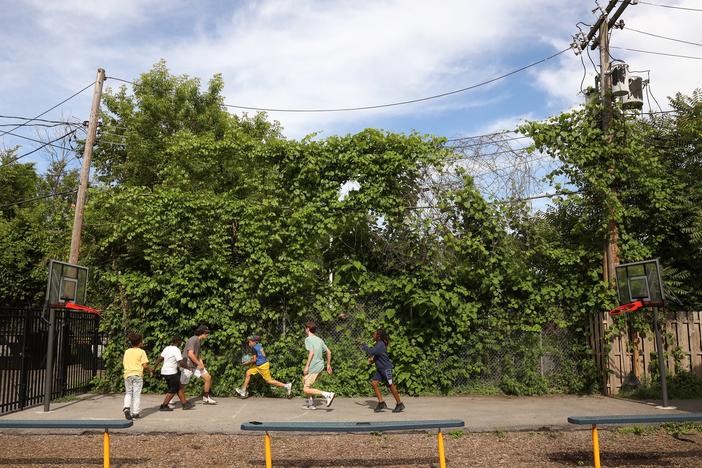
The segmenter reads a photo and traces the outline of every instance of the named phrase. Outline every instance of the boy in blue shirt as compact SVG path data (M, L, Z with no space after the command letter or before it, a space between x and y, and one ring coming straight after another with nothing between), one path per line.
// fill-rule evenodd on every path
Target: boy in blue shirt
M248 387L252 375L260 374L268 385L286 388L287 396L290 396L292 384L288 383L284 384L272 378L270 371L270 364L260 343L260 337L256 335L252 335L247 338L248 346L252 348L255 353L251 360L241 364L251 367L246 372L245 381L242 388L236 388L236 392L243 398L248 397L247 387Z
M385 382L389 387L392 394L396 401L396 406L393 410L393 414L403 411L405 407L400 398L399 394L393 381L393 366L387 353L387 347L389 343L389 338L386 332L382 329L378 329L373 333L372 337L375 342L375 346L370 348L365 344L361 345L361 349L367 353L369 357L369 362L374 362L376 367L376 371L371 381L378 403L374 411L379 413L388 407L383 399L379 386L381 381Z

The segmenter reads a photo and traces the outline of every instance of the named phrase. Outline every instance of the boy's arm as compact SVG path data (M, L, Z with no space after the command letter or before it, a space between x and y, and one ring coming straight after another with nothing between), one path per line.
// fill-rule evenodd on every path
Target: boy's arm
M163 356L159 356L156 360L153 365L155 369L161 362L165 361L164 360Z
M310 350L308 354L308 358L304 369L303 371L303 375L307 375L309 370L309 366L314 354L313 350Z
M327 360L327 370L328 374L332 375L333 370L331 366L331 351L328 347L326 350Z
M188 349L188 350L187 354L189 359L194 363L195 363L198 369L202 369L205 367L203 361L197 357L192 349Z

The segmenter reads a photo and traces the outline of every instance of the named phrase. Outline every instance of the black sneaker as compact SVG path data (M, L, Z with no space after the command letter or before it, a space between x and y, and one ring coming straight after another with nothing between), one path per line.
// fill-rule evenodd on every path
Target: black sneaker
M124 415L127 420L131 420L132 418L132 414L131 416L130 409L128 408L124 408L123 411Z
M403 411L405 409L405 405L402 403L398 403L392 412L394 413L398 413Z
M384 402L379 402L374 410L374 412L381 412L386 409L387 409L387 406L385 402L383 401Z
M192 403L188 402L186 402L186 403L182 405L182 409L185 410L190 410L194 407Z
M172 411L174 410L167 405L160 405L159 410L160 411Z

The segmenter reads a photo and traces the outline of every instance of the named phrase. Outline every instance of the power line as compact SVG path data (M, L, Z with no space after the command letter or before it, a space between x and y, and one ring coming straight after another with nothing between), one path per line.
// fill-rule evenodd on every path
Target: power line
M558 56L571 49L569 47L552 55L507 73L485 81L459 89L421 98L384 104L354 107L315 109L298 109L270 108L250 106L244 106L225 104L223 105L227 107L249 110L275 112L308 113L337 112L366 110L404 105L431 100L451 95L460 93L480 87L505 78L545 62Z
M30 122L44 115L77 96L89 88L94 85L95 81L94 81L83 88L67 98L43 112L21 124L8 131L3 131L0 136L7 134L22 127L27 125Z
M75 122L56 120L50 120L38 118L33 118L17 116L0 115L0 118L9 119L29 121L34 121L54 124L77 125L82 125L81 123Z
M0 206L0 210L11 206L18 205L34 201L65 195L77 193L77 190L72 190L70 191L60 192L38 197L35 197L21 200Z
M627 48L614 46L610 46L610 48L630 51L655 55L667 56L681 58L686 58L691 59L702 60L702 57L696 56L691 56L674 54L668 53L649 51L637 49Z
M21 159L38 151L47 146L51 146L55 147L69 151L75 151L72 149L66 148L62 146L57 145L53 145L53 143L62 139L76 132L73 130L53 140L44 143L37 148L21 155L17 156L11 160L0 166L0 168L7 166ZM38 142L43 143L39 140L33 139L19 135L12 134L10 135L16 136Z
M699 9L687 7L683 7L668 5L652 3L644 1L640 1L637 3L647 5L665 8L681 10L702 12L702 9Z
M113 80L123 82L128 84L135 85L135 83L131 81L128 80L109 76L104 79L109 80Z
M677 42L691 45L700 46L702 47L702 43L699 43L677 39L665 36L655 34L644 31L641 31L627 26L624 29L642 34L659 38Z

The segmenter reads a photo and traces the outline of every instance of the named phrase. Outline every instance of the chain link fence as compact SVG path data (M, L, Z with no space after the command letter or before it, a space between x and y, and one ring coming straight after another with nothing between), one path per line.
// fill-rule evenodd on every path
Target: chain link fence
M567 392L569 379L577 372L576 365L578 361L573 350L575 339L569 331L551 323L538 330L494 330L477 326L463 336L452 336L445 340L438 336L421 343L409 332L405 336L387 329L390 336L389 354L394 363L396 379L399 387L419 389L418 393L500 393L517 394ZM304 337L304 322L309 318L317 322L317 334L323 338L333 353L333 366L338 379L343 380L345 389L356 389L360 394L367 393L367 381L374 371L359 348L360 343L371 343L371 333L383 323L385 312L377 302L369 300L340 313L324 317L310 317L291 321L283 317L271 326L267 337L272 356L287 354L292 349L298 350ZM295 359L281 359L273 365L280 369L287 366L300 367ZM439 343L448 345L449 351L439 349Z

